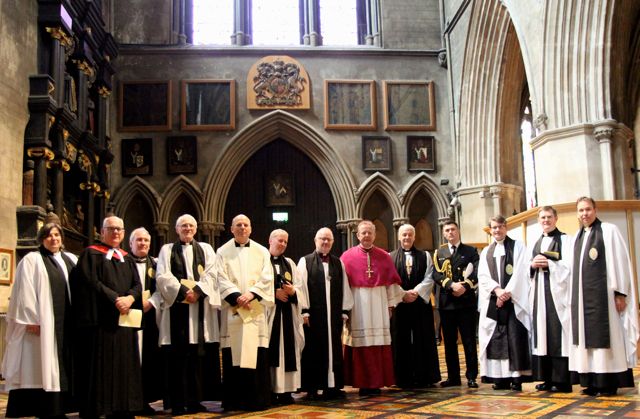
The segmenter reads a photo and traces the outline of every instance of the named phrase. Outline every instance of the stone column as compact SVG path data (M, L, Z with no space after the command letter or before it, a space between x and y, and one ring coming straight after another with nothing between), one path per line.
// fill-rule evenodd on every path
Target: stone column
M614 174L612 162L612 137L614 130L612 127L605 125L603 126L599 126L594 129L594 138L598 141L600 152L600 157L601 161L603 198L606 200L615 200L615 191Z

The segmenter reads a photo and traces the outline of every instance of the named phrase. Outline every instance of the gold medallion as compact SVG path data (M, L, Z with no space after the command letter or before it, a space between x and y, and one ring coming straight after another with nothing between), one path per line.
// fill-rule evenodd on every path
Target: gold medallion
M256 281L254 280L250 280L248 284L249 284L249 287L253 287L255 285Z
M197 268L199 274L202 275L203 271L204 273L204 268L203 266L199 264Z
M285 272L284 277L286 281L290 282L292 281L292 277L290 273L289 272Z
M591 260L596 260L598 256L598 252L596 248L591 248L588 253Z
M505 270L508 275L512 275L513 273L513 266L511 264L507 264L505 268Z
M147 275L151 278L155 278L155 270L151 267L150 266L147 272Z

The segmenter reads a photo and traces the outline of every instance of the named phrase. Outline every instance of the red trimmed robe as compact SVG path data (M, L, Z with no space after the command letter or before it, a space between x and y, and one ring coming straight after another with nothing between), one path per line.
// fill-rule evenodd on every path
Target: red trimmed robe
M351 286L354 302L343 341L344 345L345 384L358 388L375 389L395 384L391 343L389 308L394 307L401 301L404 294L401 284L401 280L388 253L380 248L373 247L367 251L360 246L356 246L343 253L341 257Z

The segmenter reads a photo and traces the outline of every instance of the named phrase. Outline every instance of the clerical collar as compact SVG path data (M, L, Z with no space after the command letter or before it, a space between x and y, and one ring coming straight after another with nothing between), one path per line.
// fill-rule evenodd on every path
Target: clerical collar
M495 240L496 243L500 245L504 245L504 240L506 239L501 239L503 240Z
M188 246L192 245L193 242L187 242L189 243L181 241L180 242L182 246Z
M133 260L137 263L146 263L147 259L147 257L146 256L142 257L138 257L131 253L131 256Z
M590 232L592 228L591 224L590 226L584 227L584 231L586 232Z
M373 244L370 248L365 248L361 245L358 246L362 249L360 250L365 251L363 252L368 253L374 248Z
M279 258L279 256L275 256L271 255L271 259L274 260L278 260Z
M250 247L250 241L248 241L244 244L242 244L234 240L235 246L236 247Z
M329 254L324 254L318 253L318 254L320 257L322 262L324 263L328 263L329 261Z

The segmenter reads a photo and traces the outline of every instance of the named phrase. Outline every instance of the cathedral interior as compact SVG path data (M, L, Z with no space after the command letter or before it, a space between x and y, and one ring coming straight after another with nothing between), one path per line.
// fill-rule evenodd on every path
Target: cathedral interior
M185 212L198 219L198 239L217 247L230 238L230 219L241 213L251 218L254 240L265 244L272 229L282 228L290 232L288 255L296 260L313 249L313 236L320 227L331 227L336 238L333 251L338 255L356 242L354 230L361 219L374 221L377 245L390 251L397 247L396 230L404 222L416 226L418 248L431 251L441 243L441 224L452 217L459 222L464 242L481 247L487 244L486 221L496 213L509 217L510 235L524 240L541 234L535 220L538 205L554 205L560 212L560 226L571 235L578 227L574 202L581 195L595 198L602 218L618 225L627 239L637 279L640 250L640 133L640 1L632 0L298 0L0 0L0 173L4 173L0 197L0 223L6 227L0 237L0 313L6 310L11 281L19 258L36 247L36 233L48 214L55 213L64 228L66 250L76 253L97 240L104 215L114 214L124 219L127 232L142 226L152 233L152 254L176 238L174 223ZM631 400L628 414L636 412L633 394L625 394L621 403ZM609 409L605 405L579 408Z

